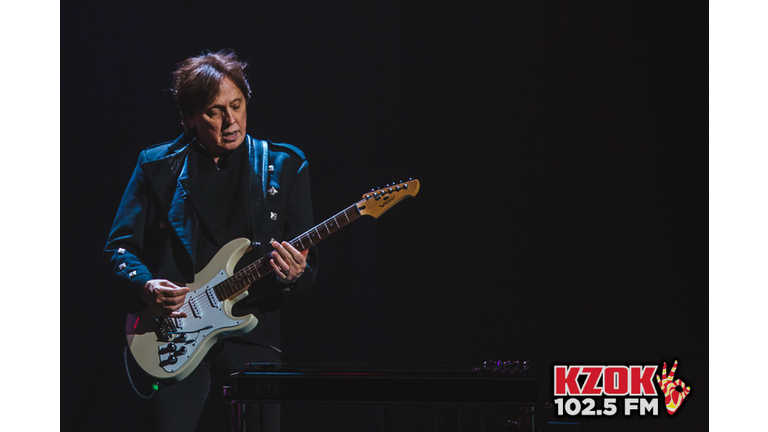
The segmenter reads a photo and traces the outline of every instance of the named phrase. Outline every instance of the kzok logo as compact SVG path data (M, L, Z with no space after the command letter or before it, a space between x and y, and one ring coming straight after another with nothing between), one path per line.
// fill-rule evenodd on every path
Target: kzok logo
M641 415L658 415L658 393L652 379L658 366L554 366L554 396L572 396L568 398L558 398L554 400L558 415L599 415L611 416L618 412L617 397L622 397L624 415L630 415L636 411ZM665 402L669 414L674 414L691 390L679 379L673 381L677 365L677 360L667 378L665 362L661 378L656 374L656 380L665 397ZM601 397L603 406L598 406L593 397Z
M657 395L652 379L657 366L555 366L555 396L581 395L586 396L606 395L621 396L630 395L634 396ZM586 379L583 385L579 385L577 379L580 375L585 375ZM602 385L598 384L602 377Z

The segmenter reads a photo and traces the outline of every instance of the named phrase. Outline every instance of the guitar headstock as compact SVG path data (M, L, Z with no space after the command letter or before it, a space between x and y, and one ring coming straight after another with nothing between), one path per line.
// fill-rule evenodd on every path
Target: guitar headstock
M419 179L412 179L408 181L392 185L388 185L384 188L372 191L363 195L363 199L356 204L359 210L362 215L369 215L377 218L395 204L406 198L416 196L420 187Z

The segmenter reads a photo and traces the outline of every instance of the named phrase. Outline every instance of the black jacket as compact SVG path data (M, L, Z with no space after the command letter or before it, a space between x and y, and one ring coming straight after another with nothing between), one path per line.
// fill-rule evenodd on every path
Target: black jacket
M142 151L115 218L104 253L117 288L127 298L129 309L136 310L143 306L139 300L141 289L148 280L156 278L167 279L177 283L190 283L200 268L195 268L198 226L201 222L194 203L206 200L195 187L195 175L189 169L190 145L196 145L186 134L175 140L150 147ZM247 135L242 145L248 145L247 212L243 217L250 215L252 241L260 243L240 261L239 267L271 252L270 240L291 240L313 227L312 207L309 183L308 163L303 153L292 145L256 140ZM251 295L234 306L234 314L253 313L259 320L258 326L250 333L241 337L258 344L279 347L279 310L285 293L296 293L307 289L317 273L316 251L312 247L307 258L308 266L301 278L288 291L281 286L273 275L259 281L249 289ZM268 156L264 161L263 144L267 144Z

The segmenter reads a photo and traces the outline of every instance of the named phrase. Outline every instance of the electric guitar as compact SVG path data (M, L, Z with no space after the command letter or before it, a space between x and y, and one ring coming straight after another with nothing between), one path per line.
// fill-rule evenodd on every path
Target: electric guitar
M251 240L240 238L231 241L221 248L206 267L196 274L193 283L185 285L190 289L180 310L186 314L187 318L173 318L152 316L146 309L136 314L129 314L126 321L126 334L128 347L139 366L150 375L158 379L180 381L190 374L197 366L211 347L220 339L244 334L254 329L259 321L251 314L239 317L233 316L231 312L233 305L247 296L249 286L274 271L269 264L271 254L265 256L234 273L234 269L239 259L251 248ZM363 215L378 217L401 200L417 195L420 185L418 180L410 180L365 194L361 200L292 240L290 244L300 251L306 250Z

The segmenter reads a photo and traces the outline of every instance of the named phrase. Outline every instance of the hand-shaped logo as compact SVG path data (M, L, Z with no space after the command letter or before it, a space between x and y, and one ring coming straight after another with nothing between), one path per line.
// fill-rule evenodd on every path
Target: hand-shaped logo
M686 387L685 383L680 379L674 380L674 376L679 362L676 360L670 372L669 376L667 376L667 366L664 362L661 379L657 374L656 378L660 388L665 396L665 402L669 415L674 414L680 406L685 398L690 392L690 386ZM681 388L681 390L677 390L677 386Z

